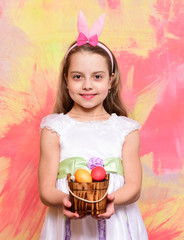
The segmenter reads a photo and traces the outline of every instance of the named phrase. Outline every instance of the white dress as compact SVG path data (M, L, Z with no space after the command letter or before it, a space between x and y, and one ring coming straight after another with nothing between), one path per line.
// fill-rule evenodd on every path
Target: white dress
M41 129L46 128L57 133L60 138L60 161L73 157L81 157L87 159L87 160L93 157L97 157L103 159L110 157L117 157L121 158L122 148L126 136L133 131L140 128L139 123L126 117L118 116L114 113L112 114L108 120L100 121L87 121L83 122L75 120L68 115L62 114L52 114L43 118L40 127ZM110 219L106 220L106 240L148 240L147 232L140 213L137 203L133 203L126 206L115 206L115 213ZM66 219L63 215L61 209L57 208L48 208L40 238L42 240L65 240L65 223ZM90 216L88 216L83 219L77 220L71 220L71 240L95 240L99 239L98 232L97 221ZM124 176L114 173L110 173L110 180L108 193L111 193L124 185ZM57 179L56 188L68 194L66 182L66 178Z

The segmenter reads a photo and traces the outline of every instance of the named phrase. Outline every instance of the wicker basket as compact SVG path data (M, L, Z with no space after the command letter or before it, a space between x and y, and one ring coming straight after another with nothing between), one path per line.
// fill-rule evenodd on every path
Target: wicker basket
M79 214L80 215L94 215L103 213L106 211L107 197L107 191L109 183L109 174L106 174L106 177L104 181L98 182L82 183L72 182L70 178L72 174L68 174L67 176L68 184L70 195L70 200L72 204L71 209L71 211Z

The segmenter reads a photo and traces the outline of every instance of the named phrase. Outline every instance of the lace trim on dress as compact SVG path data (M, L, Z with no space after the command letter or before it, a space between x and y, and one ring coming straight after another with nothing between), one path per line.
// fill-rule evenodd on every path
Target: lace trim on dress
M60 136L61 135L57 132L59 131L57 131L52 128L48 126L42 126L44 127L40 127L39 132L40 134L41 132L44 128L52 132L52 133L56 133L59 138Z
M118 121L118 118L117 121L117 125L122 133L121 143L123 147L124 141L125 143L125 138L131 133L136 130L140 129L141 127L139 123L139 122L136 121L132 119L122 116L120 116Z
M101 127L103 125L107 125L112 124L116 115L115 113L112 113L110 117L109 118L105 120L101 120L81 121L78 120L69 116L69 115L61 113L61 115L65 121L66 121L71 125L77 125L85 127L88 126L97 128L95 127Z
M141 128L140 126L134 126L133 128L126 131L125 133L125 137L129 135L131 133Z

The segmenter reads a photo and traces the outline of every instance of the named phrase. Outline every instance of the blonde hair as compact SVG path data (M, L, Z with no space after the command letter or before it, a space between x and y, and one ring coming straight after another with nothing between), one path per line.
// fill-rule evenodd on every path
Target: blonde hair
M122 102L121 97L121 89L122 89L120 72L118 66L117 62L112 52L109 50L111 52L113 59L114 63L113 72L112 69L112 64L109 56L107 52L102 48L98 46L93 47L89 44L86 44L79 47L77 46L72 49L68 54L65 60L65 58L64 58L61 64L58 86L58 89L55 104L54 103L53 113L63 113L65 114L71 110L74 104L74 103L69 94L67 90L67 85L66 81L65 76L67 77L70 64L70 60L72 55L78 52L87 51L93 54L98 54L106 58L109 72L109 76L112 76L112 72L113 74L111 88L109 93L103 103L105 110L110 114L115 113L119 116L126 116L128 115L125 107ZM77 42L73 42L69 48L74 44Z

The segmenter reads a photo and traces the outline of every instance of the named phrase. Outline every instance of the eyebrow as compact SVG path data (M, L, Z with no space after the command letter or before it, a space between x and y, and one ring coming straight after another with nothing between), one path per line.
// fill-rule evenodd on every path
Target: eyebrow
M83 72L77 71L72 71L69 73L78 73L83 74ZM106 73L103 71L97 71L93 72L93 74L100 73Z

